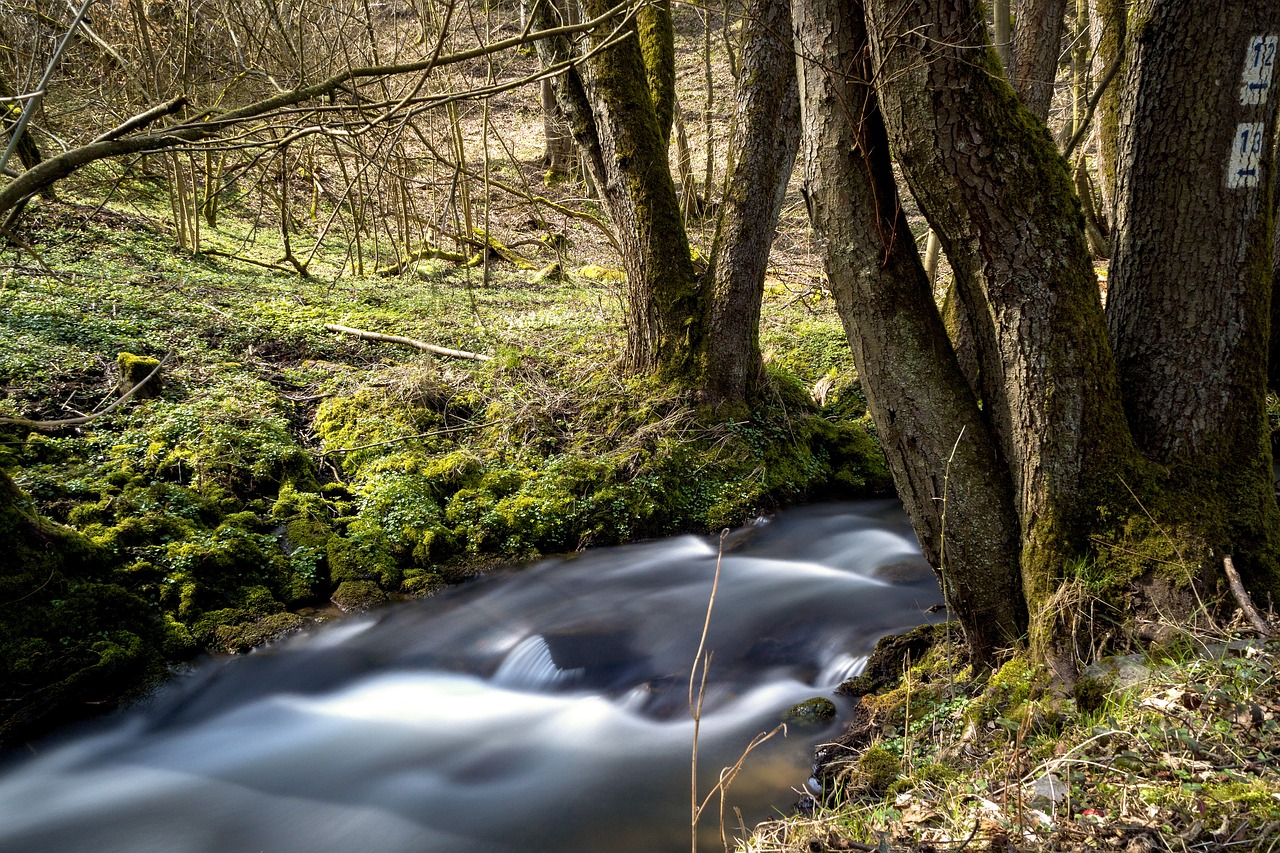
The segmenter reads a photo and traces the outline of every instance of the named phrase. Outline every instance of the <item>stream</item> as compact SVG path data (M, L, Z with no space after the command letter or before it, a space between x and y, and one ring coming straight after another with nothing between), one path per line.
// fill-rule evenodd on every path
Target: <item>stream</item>
M687 536L587 552L493 574L432 597L338 620L245 656L206 662L166 686L144 705L9 755L0 763L0 851L115 853L316 853L350 851L436 853L662 853L690 848L690 772L694 727L689 708L689 682L717 564L717 538ZM794 510L729 534L705 648L712 653L698 743L699 793L704 795L757 734L771 730L793 704L832 692L841 681L860 672L876 640L927 621L941 594L895 501L822 505ZM726 813L731 838L741 817L747 826L789 808L806 782L814 746L839 732L837 723L792 726L751 753L728 793ZM719 850L719 803L713 799L700 824L704 850Z

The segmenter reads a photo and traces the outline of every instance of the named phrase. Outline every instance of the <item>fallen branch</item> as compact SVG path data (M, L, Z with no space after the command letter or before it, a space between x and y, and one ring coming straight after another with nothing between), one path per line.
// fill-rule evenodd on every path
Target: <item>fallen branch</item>
M1256 608L1243 584L1230 555L1226 555L1224 559L1224 566L1231 591L1251 625L1258 634L1265 637L1271 636L1269 625Z
M416 348L433 354L479 361L492 361L492 356L441 347L411 338L362 330L335 324L324 324L326 330L348 334L362 339L395 343Z
M443 260L458 264L466 264L469 260L468 256L435 247L428 246L407 254L392 265L375 270L375 275L382 277L388 277L400 275L414 265L423 261L436 259Z
M32 429L49 430L84 424L111 413L132 397L151 381L160 371L173 355L172 351L166 354L145 378L133 386L114 402L103 410L87 415L71 418L46 421L38 421L21 418L0 417L0 423L24 426Z

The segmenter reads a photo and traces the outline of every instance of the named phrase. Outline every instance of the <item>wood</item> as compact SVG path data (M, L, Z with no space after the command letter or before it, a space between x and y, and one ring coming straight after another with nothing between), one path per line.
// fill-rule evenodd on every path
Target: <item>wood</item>
M325 324L325 330L348 334L362 339L399 344L412 347L438 355L480 361L492 361L492 356L442 347L407 337L380 333L357 329L336 324Z
M1224 558L1224 567L1232 593L1251 625L1258 634L1265 637L1271 636L1271 631L1266 619L1259 612L1254 605L1235 567L1231 556L1227 554Z
M169 352L144 379L133 386L114 402L101 411L79 417L46 421L38 421L21 418L0 417L0 423L19 425L34 429L47 430L58 429L63 427L80 425L93 421L110 413L134 396L156 376L174 353Z
M1043 121L1047 121L1053 98L1066 10L1066 0L1019 0L1016 6L1011 65L1006 59L1006 67L1009 79L1024 104Z
M395 75L428 73L444 66L467 62L545 39L559 38L594 29L607 21L623 16L630 8L629 3L620 3L579 24L555 27L538 32L523 34L446 55L436 55L416 62L350 68L313 84L277 93L263 100L224 112L202 116L200 120L151 132L91 142L42 161L0 189L0 214L6 214L30 196L45 190L55 183L89 164L102 159L157 152L192 144L216 136L235 124L275 113L280 110L357 87L363 82ZM159 105L128 121L124 125L165 110L165 105ZM600 38L608 42L609 35Z
M742 403L764 374L758 335L765 277L779 215L796 157L800 136L800 105L791 34L792 26L789 0L750 0L744 12L745 43L736 97L738 122L732 145L733 163L711 252L713 268L705 344L703 392L707 403Z
M894 481L926 556L942 578L948 601L964 628L976 665L989 665L1026 630L1019 575L1019 527L1010 479L988 426L950 345L898 193L883 116L874 91L864 81L874 78L863 17L838 0L793 0L792 11L800 63L803 128L804 192L812 222L821 239L828 278Z

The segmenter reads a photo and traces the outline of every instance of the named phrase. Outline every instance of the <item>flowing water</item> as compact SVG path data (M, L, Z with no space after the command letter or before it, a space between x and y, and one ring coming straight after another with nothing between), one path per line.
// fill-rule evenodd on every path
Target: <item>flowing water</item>
M123 853L320 853L334 851L659 853L689 849L691 722L688 682L716 570L716 539L685 537L584 553L486 577L436 597L351 617L244 657L208 663L163 690L148 705L9 758L0 776L0 851ZM700 790L704 793L756 734L772 729L790 706L815 696L830 696L838 682L858 672L877 638L921 624L941 598L896 504L880 502L811 507L738 532L728 539L706 648L713 652L699 741ZM729 828L736 826L735 806L749 825L794 802L809 773L812 747L838 731L836 725L791 728L750 755L729 793ZM718 849L718 805L704 816L705 849Z

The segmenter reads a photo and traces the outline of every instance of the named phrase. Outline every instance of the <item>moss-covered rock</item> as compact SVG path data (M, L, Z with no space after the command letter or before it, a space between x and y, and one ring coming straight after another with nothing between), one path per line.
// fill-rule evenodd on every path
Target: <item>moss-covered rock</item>
M879 797L884 795L901 774L901 762L893 753L883 747L873 746L864 751L858 758L852 782L854 789L874 797Z
M96 710L90 703L113 703L144 688L162 672L163 623L155 606L112 580L109 557L87 537L41 518L6 473L0 470L0 538L9 552L0 564L0 600L6 601L0 632L0 743L8 743L56 723L72 719Z
M837 711L835 703L825 697L814 697L789 708L784 714L783 721L789 724L808 725L824 724L835 718Z
M213 649L233 654L243 653L302 630L307 624L307 620L297 614L289 613L275 613L252 621L233 625L219 625L214 631Z
M388 599L386 595L379 586L371 581L363 580L345 580L340 583L331 597L331 601L344 611L360 611L369 609L385 603Z
M159 359L146 356L140 356L127 352L119 352L116 361L119 374L117 393L125 394L144 382L148 383L144 387L137 390L134 394L135 399L155 396L161 392L159 377L148 379L160 365Z

